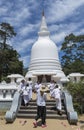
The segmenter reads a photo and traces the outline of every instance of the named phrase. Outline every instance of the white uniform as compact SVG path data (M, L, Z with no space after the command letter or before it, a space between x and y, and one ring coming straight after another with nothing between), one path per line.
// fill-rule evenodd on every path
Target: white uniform
M62 109L61 102L61 92L59 88L55 88L52 93L52 94L56 100L56 107L59 111L60 110Z
M36 93L40 88L41 88L42 84L40 84L36 83L35 88Z
M23 93L23 98L25 105L29 102L29 87L28 86L24 86L22 89Z
M22 90L25 85L26 84L21 82L19 86L18 87L18 92L22 93Z
M55 84L54 83L50 83L50 85L48 87L50 91L50 96L53 97L55 96L52 94L52 93L55 87Z
M29 84L29 98L31 101L32 97L32 89L33 85L32 81L28 81L27 83Z
M24 100L25 106L29 101L29 88L30 87L26 86L26 84L21 82L19 86L18 85L18 90L21 94L22 98Z

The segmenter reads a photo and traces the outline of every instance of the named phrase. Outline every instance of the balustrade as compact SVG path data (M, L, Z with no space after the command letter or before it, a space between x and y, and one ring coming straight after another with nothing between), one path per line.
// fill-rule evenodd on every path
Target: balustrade
M6 101L7 100L8 101L13 99L14 95L17 90L18 86L17 88L17 84L13 83L7 83L9 84L6 83L2 84L4 83L0 83L0 101Z

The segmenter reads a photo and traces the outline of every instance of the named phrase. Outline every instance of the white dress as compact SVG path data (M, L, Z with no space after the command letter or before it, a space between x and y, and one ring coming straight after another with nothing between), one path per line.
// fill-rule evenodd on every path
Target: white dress
M24 83L23 85L22 81L18 87L18 91L19 93L23 93L23 91L22 90L25 85Z
M50 96L53 97L54 97L53 93L52 93L55 87L55 84L54 83L50 83L50 85L48 87L50 91Z
M52 93L56 101L56 107L59 111L60 110L62 109L61 100L61 92L59 88L55 88Z
M40 84L36 83L35 88L36 93L40 88L41 88L42 84Z
M32 89L33 85L32 81L28 81L27 83L29 84L29 98L31 101L32 97Z
M28 86L24 86L22 90L23 92L23 98L25 105L29 102L29 87Z

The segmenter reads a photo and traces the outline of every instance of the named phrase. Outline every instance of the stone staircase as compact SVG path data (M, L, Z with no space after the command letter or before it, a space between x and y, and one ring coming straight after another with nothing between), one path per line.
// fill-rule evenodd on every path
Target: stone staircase
M63 100L62 101L62 113L64 114L60 115L57 114L57 110L55 108L55 104L56 104L54 100L52 99L48 99L46 103L46 107L47 113L46 111L47 116L46 114L48 120L49 119L67 119L66 111L65 110ZM33 118L34 119L36 115L37 111L36 100L32 100L30 101L28 106L20 106L20 107L17 114L17 118Z

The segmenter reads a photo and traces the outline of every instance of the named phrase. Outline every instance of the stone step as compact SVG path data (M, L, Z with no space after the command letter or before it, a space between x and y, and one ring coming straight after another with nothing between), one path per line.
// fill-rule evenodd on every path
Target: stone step
M28 109L24 110L26 109L21 109L17 112L20 113L22 113L27 114L25 113L29 114L27 113L32 113L36 114L37 113L37 109L32 109L34 110ZM57 114L57 110L47 110L49 109L46 110L47 114ZM63 109L62 112L63 114L67 114L66 113Z
M45 101L47 102L55 102L55 99L49 99L47 100ZM31 102L36 102L36 99L32 99L32 100L29 101ZM60 100L63 102L63 99Z
M57 114L47 114L46 118L49 119L67 119L67 118L66 114L62 114L61 116ZM34 119L36 115L37 114L31 113L24 113L26 114L22 113L18 113L17 116L17 118L26 118L30 119L30 118Z
M21 106L17 114L17 117L20 118L35 118L37 111L37 109L36 100L31 100L28 105L29 106ZM65 109L63 104L63 100L62 103L62 116L61 116L57 114L57 110L55 108L56 104L55 100L51 99L52 100L47 100L46 103L47 117L48 118L53 119L57 118L55 119L66 119L67 118Z
M56 101L52 99L48 99L48 100L45 101L47 102L54 102ZM34 99L29 102L36 102L36 100Z
M37 106L35 105L29 105L27 106L21 106L20 109L25 109L23 110L31 109L29 110L36 109L37 109ZM55 106L57 105L54 105L50 106L52 105L48 105L47 104L46 109L55 110ZM64 110L64 106L62 106L63 111Z
M56 105L56 102L46 102L46 106L50 105L49 106L51 105L52 106ZM29 105L35 106L36 104L36 102L29 102ZM63 103L62 104L63 106Z

